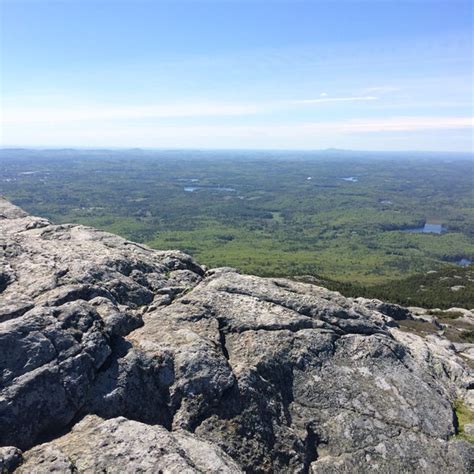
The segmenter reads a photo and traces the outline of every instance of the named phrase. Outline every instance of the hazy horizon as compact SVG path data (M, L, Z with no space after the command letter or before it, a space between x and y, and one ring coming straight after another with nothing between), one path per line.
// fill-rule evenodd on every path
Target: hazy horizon
M470 150L461 150L457 151L449 150L424 150L420 149L406 150L398 150L354 149L330 147L326 148L248 148L221 148L217 147L213 148L185 147L157 147L123 146L119 147L107 146L84 146L62 145L53 146L43 145L33 145L29 146L15 145L0 145L0 152L26 150L32 152L49 152L62 151L66 150L71 151L119 152L123 151L130 152L181 152L185 153L189 152L210 153L254 153L258 154L263 153L277 153L285 154L289 153L318 154L341 154L348 155L351 153L359 153L371 155L377 154L384 155L392 154L399 155L442 155L443 158L450 155L466 157L474 155L474 151Z

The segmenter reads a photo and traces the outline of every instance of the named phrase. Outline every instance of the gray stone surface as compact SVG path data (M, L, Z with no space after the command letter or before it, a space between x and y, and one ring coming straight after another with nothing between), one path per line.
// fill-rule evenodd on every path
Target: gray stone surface
M0 447L0 473L8 472L12 472L16 467L18 467L23 460L22 456L22 452L18 448L10 446Z
M1 459L17 460L0 468L11 471L22 457L12 446L24 450L20 472L380 472L470 472L473 468L473 446L457 437L453 403L456 399L472 400L473 374L451 343L435 335L425 338L399 330L397 320L413 318L407 309L374 300L350 299L320 287L281 279L266 279L240 274L229 268L206 270L182 252L160 252L84 226L53 225L44 219L32 217L0 198L0 435Z
M170 432L158 425L149 425L121 417L105 420L90 414L72 428L71 432L50 442L39 445L25 453L23 463L16 472L23 473L75 472L86 473L109 472L132 472L155 473L159 472L180 473L237 473L242 472L235 462L219 448L211 443L189 433L180 431Z

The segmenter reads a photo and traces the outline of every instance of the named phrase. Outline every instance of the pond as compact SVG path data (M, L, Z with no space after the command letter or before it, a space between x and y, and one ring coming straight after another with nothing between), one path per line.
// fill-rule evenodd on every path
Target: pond
M424 223L426 224L422 227L404 229L401 231L405 232L410 233L428 233L441 234L444 230L442 224L438 224Z
M200 190L206 190L222 192L233 192L237 191L235 189L230 187L212 186L187 186L183 188L185 192L194 192Z

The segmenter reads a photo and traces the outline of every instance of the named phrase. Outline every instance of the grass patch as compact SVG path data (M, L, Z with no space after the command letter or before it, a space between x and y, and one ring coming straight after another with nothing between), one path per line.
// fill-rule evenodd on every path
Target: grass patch
M463 331L459 336L462 341L463 342L470 343L474 343L474 330L466 330L468 331Z
M468 424L474 424L474 410L470 409L462 400L456 400L454 403L454 411L457 421L458 425L458 429L457 436L470 442L474 444L474 436L465 433L465 426Z
M429 315L434 316L438 318L445 319L455 319L459 318L463 316L463 313L459 311L450 311L434 310L430 310L428 313Z
M400 325L400 330L407 332L413 333L423 337L432 334L436 334L439 330L435 325L431 323L418 320L404 320L398 321L399 327Z

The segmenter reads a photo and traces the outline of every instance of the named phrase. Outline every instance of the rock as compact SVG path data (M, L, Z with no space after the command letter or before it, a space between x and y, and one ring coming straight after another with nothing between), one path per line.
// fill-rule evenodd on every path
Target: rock
M371 310L377 311L396 320L406 320L413 319L413 315L411 314L410 310L401 306L394 304L387 303L376 299L368 299L359 297L354 300L363 305L367 308Z
M242 472L234 461L215 445L186 432L170 432L160 426L152 426L120 417L105 421L95 416L88 416L79 423L75 425L71 432L48 443L39 445L24 454L24 464L16 471L20 473L81 472L123 472L126 468L133 472L153 473L160 472L191 473L207 472L212 473L238 473Z
M42 435L67 425L73 418L82 404L98 371L110 354L111 350L102 320L89 304L84 301L79 300L67 303L58 308L36 307L21 317L0 324L0 385L2 389L0 399L0 444L12 444L21 448L28 447Z
M423 337L398 329L398 321L410 321L425 314L376 300L352 299L318 286L286 280L241 275L231 268L206 270L182 252L160 252L84 226L54 224L28 215L0 198L0 414L0 445L17 447L25 451L18 472L97 472L106 471L162 472L472 472L473 446L458 437L452 403L460 399L471 407L474 383L472 373L459 347L436 335ZM461 348L467 354L471 346Z
M22 456L22 452L17 448L12 446L5 446L0 448L0 473L8 472L12 472L23 460Z
M470 436L474 436L474 423L468 423L464 425L464 432L465 434Z
M8 274L1 290L0 319L0 444L26 448L42 439L62 430L83 410L83 406L104 364L117 360L115 356L108 360L114 348L120 345L120 338L142 325L143 307L152 302L159 288L166 287L173 298L199 282L204 272L190 257L179 252L156 252L118 237L82 226L63 225L55 226L44 220L30 216L0 198L0 267L2 275ZM166 277L167 273L173 273L173 279Z
M360 466L365 465L370 466L370 471L388 473L408 472L439 473L445 472L452 474L461 472L465 473L472 472L473 465L471 447L463 441L454 441L447 445L443 445L439 440L428 438L418 437L418 446L413 445L414 436L408 436L389 443L381 443L366 450L337 457L325 456L312 463L310 473L346 473L361 472ZM440 453L439 459L434 459L428 454L433 448Z
M20 208L14 205L5 199L0 196L0 219L8 219L27 218L28 214Z

